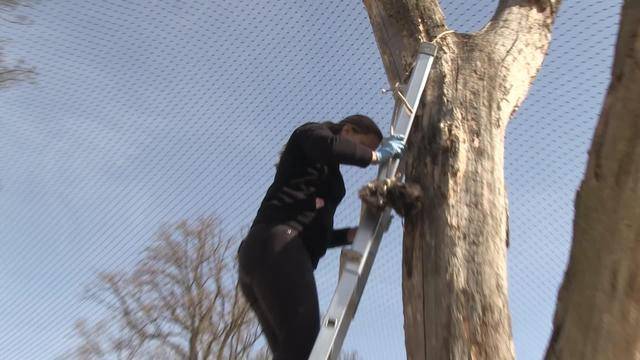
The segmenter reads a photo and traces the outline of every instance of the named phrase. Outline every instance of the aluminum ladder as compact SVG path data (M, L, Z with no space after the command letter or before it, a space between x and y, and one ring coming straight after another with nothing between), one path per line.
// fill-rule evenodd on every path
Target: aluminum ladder
M341 268L338 283L327 312L322 321L320 330L309 359L314 360L334 360L338 358L351 321L355 314L379 246L383 233L387 231L392 218L390 207L386 207L382 210L372 208L363 203L358 227L352 246L343 248L341 255ZM391 134L401 134L408 138L417 107L422 96L437 49L433 43L423 41L420 45L405 95L402 94L401 87L397 84L393 90L396 97L396 104L391 125ZM400 159L391 159L379 166L377 180L392 179L398 170Z

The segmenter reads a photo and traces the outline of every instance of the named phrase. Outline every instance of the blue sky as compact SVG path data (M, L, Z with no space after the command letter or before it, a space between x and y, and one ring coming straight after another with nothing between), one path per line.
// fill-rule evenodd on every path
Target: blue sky
M304 121L338 119L353 113L368 113L387 133L393 104L390 96L379 94L387 82L362 1L251 1L159 0L140 2L109 0L91 2L51 0L21 11L35 22L28 26L1 24L2 35L11 39L7 49L11 59L23 58L38 68L37 84L22 84L0 91L0 243L0 359L52 359L73 344L72 322L96 309L81 299L83 285L99 270L125 269L137 260L161 223L209 214L220 218L226 233L233 234L250 222L273 175L277 153L292 129ZM548 57L525 102L507 130L505 164L510 207L509 294L517 356L521 359L540 359L549 336L557 289L565 267L570 243L574 196L583 172L592 133L609 79L620 1L565 1L561 8ZM344 348L357 350L366 359L404 359L401 296L401 226L397 217L383 243ZM497 1L458 2L449 0L442 2L450 28L467 32L481 28L494 12ZM359 210L357 187L375 176L376 170L342 166L348 193L335 216L336 227L357 224ZM327 306L336 284L338 251L329 251L316 272L322 310Z

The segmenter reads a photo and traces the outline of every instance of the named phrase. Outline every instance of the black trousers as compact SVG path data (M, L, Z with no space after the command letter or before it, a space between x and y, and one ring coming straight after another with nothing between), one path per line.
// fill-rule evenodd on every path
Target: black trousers
M259 224L252 228L238 249L239 265L239 281L241 290L256 314L275 360L294 360L308 359L319 331L320 321L318 298L312 265L308 252L296 230L284 224L267 225Z

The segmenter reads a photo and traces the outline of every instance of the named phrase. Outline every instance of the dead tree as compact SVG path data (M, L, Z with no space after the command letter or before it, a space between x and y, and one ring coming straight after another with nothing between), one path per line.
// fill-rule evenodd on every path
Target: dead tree
M70 357L82 359L105 359L116 358L139 359L187 359L192 360L219 359L246 359L252 352L252 348L260 334L257 321L241 294L236 282L229 275L235 273L236 258L232 238L223 237L215 221L210 217L199 219L194 225L182 220L174 225L163 227L152 245L147 249L143 258L130 272L112 272L100 273L96 284L90 288L88 299L104 307L105 313L102 319L93 323L78 321L77 328L81 341Z
M592 142L586 172L576 197L573 240L568 267L559 294L551 340L545 359L640 359L640 101L640 2L636 0L624 0L612 74L612 78Z
M507 294L506 253L508 242L508 210L503 171L505 130L509 120L522 102L545 57L560 0L501 0L493 17L483 29L473 34L449 32L438 0L364 0L389 83L406 82L420 41L435 41L439 50L409 138L405 172L407 182L418 184L422 192L422 209L405 217L403 255L403 299L407 357L414 359L513 359L514 354Z

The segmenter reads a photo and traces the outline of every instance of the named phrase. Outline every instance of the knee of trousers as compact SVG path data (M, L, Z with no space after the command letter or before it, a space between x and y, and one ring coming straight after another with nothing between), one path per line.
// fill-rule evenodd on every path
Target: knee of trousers
M297 331L289 334L282 334L282 337L278 339L279 343L276 352L279 356L273 360L296 359L307 359L311 353L312 350L319 332L319 321L317 327L312 320L307 329L297 329Z

